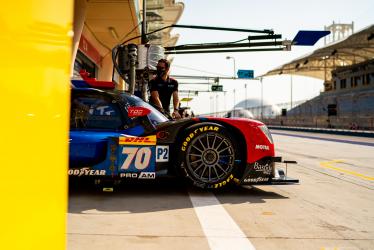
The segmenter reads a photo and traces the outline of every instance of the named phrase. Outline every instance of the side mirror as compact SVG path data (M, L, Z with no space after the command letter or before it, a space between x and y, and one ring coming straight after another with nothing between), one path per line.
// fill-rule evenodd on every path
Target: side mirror
M128 117L131 118L136 117L140 117L147 116L151 111L150 109L143 107L138 106L128 107Z

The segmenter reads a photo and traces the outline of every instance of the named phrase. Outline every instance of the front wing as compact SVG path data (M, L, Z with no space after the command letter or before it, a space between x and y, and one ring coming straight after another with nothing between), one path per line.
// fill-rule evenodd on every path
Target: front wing
M292 184L299 183L298 179L291 178L287 176L288 164L296 164L296 161L282 161L281 157L266 157L251 164L247 164L245 172L242 179L240 180L240 184L245 185L271 185L288 184ZM285 170L276 168L275 165L276 162L285 164Z

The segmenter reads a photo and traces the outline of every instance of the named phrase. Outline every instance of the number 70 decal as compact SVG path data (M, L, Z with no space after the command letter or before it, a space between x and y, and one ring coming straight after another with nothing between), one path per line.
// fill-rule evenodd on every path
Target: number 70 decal
M122 169L126 170L130 168L130 166L134 161L134 165L137 170L142 170L146 169L149 165L152 154L150 147L123 147L122 154L127 155L127 156L121 167L121 169Z

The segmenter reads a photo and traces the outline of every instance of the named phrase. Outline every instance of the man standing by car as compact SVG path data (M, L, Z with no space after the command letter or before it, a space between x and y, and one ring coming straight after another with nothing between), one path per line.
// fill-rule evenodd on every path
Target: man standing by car
M173 109L172 117L179 119L180 115L178 111L179 100L178 93L178 82L174 79L169 77L169 73L170 65L169 61L165 59L159 59L157 66L157 76L149 82L151 95L150 99L150 103L162 110L170 115L170 104L171 96L173 96L173 105L174 111Z

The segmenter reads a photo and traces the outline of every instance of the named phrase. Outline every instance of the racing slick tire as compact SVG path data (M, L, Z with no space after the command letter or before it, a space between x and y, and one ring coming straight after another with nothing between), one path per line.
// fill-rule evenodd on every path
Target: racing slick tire
M243 173L244 166L243 158L238 146L238 137L235 141L234 135L221 125L214 123L204 123L194 125L188 128L182 139L180 146L180 164L183 175L191 180L194 186L207 189L214 189L221 188L232 183L239 184L239 179Z

